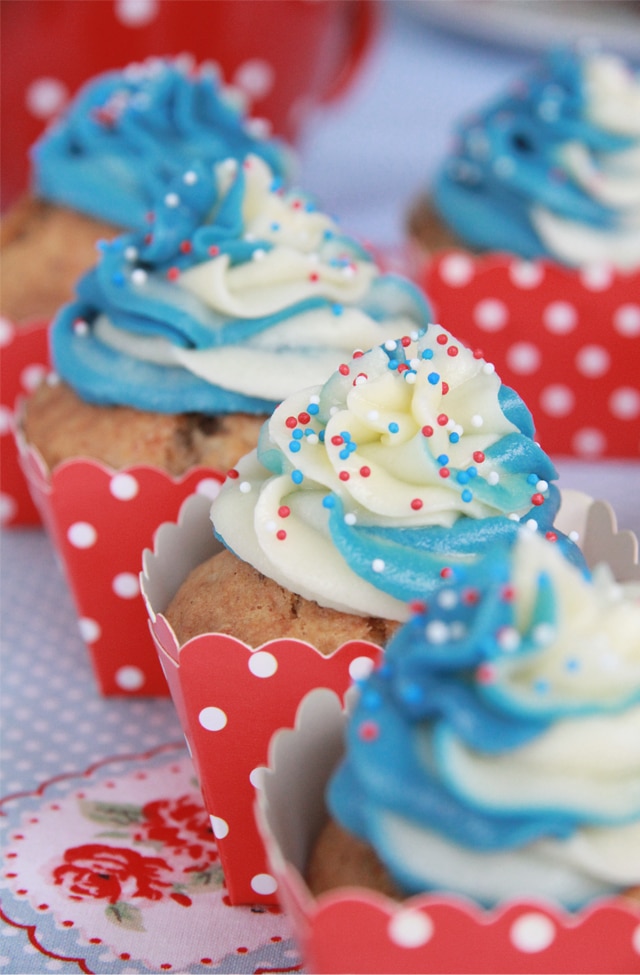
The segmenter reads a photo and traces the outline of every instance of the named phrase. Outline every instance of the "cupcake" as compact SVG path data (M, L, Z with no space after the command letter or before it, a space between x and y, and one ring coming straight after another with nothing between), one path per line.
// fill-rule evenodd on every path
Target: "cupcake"
M224 90L213 65L203 64L195 70L190 57L178 59L154 58L94 77L81 88L63 114L31 148L32 187L2 220L2 314L16 324L36 319L49 320L61 304L72 299L77 278L95 263L97 242L127 230L144 230L153 204L171 176L184 170L193 158L212 164L228 157L242 158L249 152L262 156L279 176L290 170L291 160L285 146L263 137L258 127L245 116L238 94Z
M549 541L524 530L476 565L460 567L425 600L413 601L410 617L387 647L383 661L354 687L346 713L328 691L316 690L303 700L293 729L282 730L271 743L268 768L257 796L257 817L281 896L309 971L400 972L413 971L502 972L628 972L637 970L640 862L638 772L640 575L613 528L607 547L607 505L590 503L584 540L593 569L581 572ZM612 565L599 561L611 552Z
M640 267L640 166L637 159L640 146L640 78L619 57L589 50L553 49L519 85L458 123L456 144L435 179L430 196L417 200L409 215L409 235L419 252L431 253L442 246L464 248L474 252L506 252L530 260L546 258L570 268L604 264L626 273Z
M19 438L25 469L47 524L72 578L84 632L102 634L90 647L104 693L118 693L117 674L126 673L126 692L149 693L148 667L157 670L157 688L166 689L150 639L143 604L133 601L125 638L118 632L104 644L106 625L122 619L122 607L114 597L114 577L127 576L127 592L135 595L140 555L158 524L176 516L183 498L199 488L214 492L228 468L256 445L262 421L293 388L317 382L338 365L355 344L373 344L391 332L426 323L429 309L420 292L405 282L381 273L372 257L301 193L285 187L262 158L250 155L240 164L231 158L213 167L196 162L164 189L147 230L123 235L102 246L99 263L78 282L76 300L62 307L51 328L50 341L55 373L29 396L21 409ZM74 525L92 525L91 535L105 544L117 525L121 541L130 518L128 565L122 567L123 551L99 554L100 544L77 550ZM146 661L131 662L132 646L144 646ZM94 484L98 496L90 499L87 484ZM124 490L128 505L114 504Z
M182 172L193 157L210 164L230 157L243 158L249 151L265 159L276 174L287 178L292 167L291 153L282 143L266 138L259 121L246 118L236 92L223 88L213 66L204 64L196 69L188 57L177 59L152 59L95 77L81 89L63 116L44 133L31 151L31 189L3 216L0 232L0 342L3 347L2 405L5 418L12 417L16 397L32 390L50 364L45 328L59 307L73 298L76 280L97 261L97 243L128 230L144 231L155 200L173 174ZM13 444L12 422L5 422L2 432L2 499L0 519L8 525L36 524L40 519L29 498Z

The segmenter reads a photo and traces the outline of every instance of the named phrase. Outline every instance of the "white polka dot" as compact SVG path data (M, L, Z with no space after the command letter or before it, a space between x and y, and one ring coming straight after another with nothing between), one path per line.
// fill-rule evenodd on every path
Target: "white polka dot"
M508 348L506 355L506 361L510 369L514 372L521 375L528 375L537 371L540 366L542 358L541 352L537 346L530 342L523 341L515 343Z
M145 676L142 670L137 667L129 665L121 667L116 671L115 678L116 685L123 690L132 691L140 689L145 684Z
M255 789L261 789L263 785L263 777L266 770L266 766L259 766L250 771L249 779L251 783Z
M372 659L366 656L355 657L349 666L349 675L353 681L361 680L367 678L375 665Z
M204 496L211 500L213 500L220 493L221 483L217 480L213 478L204 478L196 485L195 492Z
M232 82L253 99L264 98L272 90L275 79L275 72L271 64L261 58L255 58L243 62L236 71Z
M640 333L640 305L631 303L620 306L613 315L613 324L616 331L621 335L625 337L637 337Z
M256 651L250 655L248 662L249 669L254 676L261 678L267 678L273 676L276 672L278 668L278 661L274 655L266 651Z
M505 327L508 321L509 316L507 307L504 302L498 299L487 298L481 301L475 306L473 313L474 320L478 327L485 331L490 332L498 331Z
M510 939L515 948L521 952L536 953L544 950L550 946L554 940L556 933L554 923L545 915L533 912L522 915L514 922L510 930Z
M101 628L97 621L88 617L81 617L78 622L81 637L85 643L91 644L97 641L101 635Z
M474 265L472 260L464 255L460 254L451 254L444 258L440 265L440 275L447 284L453 287L463 287L474 277Z
M434 931L433 922L429 916L417 910L400 910L391 917L388 927L389 938L396 946L406 948L416 948L424 945L432 938Z
M223 729L227 723L227 714L221 709L214 706L210 706L201 710L199 714L199 722L204 729L211 731L218 731Z
M554 384L548 386L541 391L539 400L542 410L550 416L567 416L573 410L575 403L575 396L572 390L567 386L560 384Z
M70 544L77 548L83 549L92 547L97 542L97 532L94 526L86 522L76 522L70 526L67 532L67 537Z
M577 326L577 313L575 308L572 304L562 301L557 301L549 304L543 311L542 320L544 325L548 331L554 334L564 335L572 331Z
M41 384L47 373L47 367L42 364L33 363L25 367L20 374L20 381L23 388L29 392L33 391Z
M7 524L15 517L17 510L17 504L14 498L6 493L2 493L0 496L0 524Z
M640 389L632 387L620 387L611 394L608 404L611 413L616 419L625 420L629 420L636 419L640 414Z
M579 276L583 285L587 290L594 291L602 291L607 289L611 286L613 279L612 269L605 265L590 265L581 270Z
M576 367L579 373L589 378L597 378L603 375L609 370L611 359L610 354L607 349L602 346L593 344L583 346L578 352L576 356Z
M137 479L132 475L125 473L118 473L110 480L110 492L117 500L130 500L137 496L139 492L139 485Z
M5 347L12 343L15 336L15 329L12 323L6 318L2 316L0 319L0 347Z
M158 0L116 0L115 9L116 18L126 27L139 27L147 25L154 20L158 12Z
M211 814L210 819L213 832L216 839L223 839L229 834L229 826L226 820Z
M536 287L543 281L544 273L542 266L536 263L522 262L513 262L509 268L509 275L512 282L519 288L527 289Z
M8 407L0 404L0 435L6 435L12 433L14 428L13 417L13 411Z
M605 451L607 443L605 435L602 431L596 428L588 428L584 427L576 431L572 439L573 452L579 456L588 457L594 457L602 455Z
M131 599L137 596L140 590L138 577L135 573L123 572L114 577L112 583L112 589L116 595L124 599Z
M26 90L25 98L27 110L38 119L47 119L59 112L66 103L68 96L68 90L65 84L56 78L42 77L33 80Z
M278 886L277 882L272 875L265 873L260 873L251 878L250 887L257 893L263 895L269 895L275 892Z

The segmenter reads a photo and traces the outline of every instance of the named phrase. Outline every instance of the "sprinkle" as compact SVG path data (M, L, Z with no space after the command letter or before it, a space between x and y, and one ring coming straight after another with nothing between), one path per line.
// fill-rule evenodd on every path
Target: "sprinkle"
M370 476L371 472L371 468L365 465L360 468L359 473L362 477L366 478Z
M301 445L298 440L292 440L289 444L289 448L290 452L296 453L300 451Z
M570 540L574 542L574 543L578 541L579 537L579 532L575 531L577 530L572 530L569 534L568 536Z
M528 475L526 479L527 483L535 485L536 484L538 480L538 476L533 473Z
M368 379L368 375L364 373L359 373L353 381L353 386L364 384Z
M286 505L281 505L278 510L278 514L281 518L285 518L289 516L291 512L290 507Z
M177 207L180 203L180 199L177 193L173 192L167 194L164 199L165 205L171 208Z
M124 251L124 255L125 259L131 262L136 260L138 256L138 250L133 246L127 246Z
M289 416L285 421L285 426L291 429L296 428L298 420L293 416Z
M185 172L183 176L183 182L187 185L194 185L198 180L196 172L190 170Z
M545 537L545 538L551 542L556 542L558 538L557 533L551 530L546 532Z
M539 506L543 504L545 500L543 494L539 493L534 493L531 498L531 501L534 506Z
M481 451L474 451L472 457L473 455L473 460L477 463L482 463L485 459L485 454Z
M440 572L441 578L446 579L453 577L453 569L450 567L443 567Z
M334 435L331 439L331 443L334 445L338 446L343 444L344 442L344 438L340 435Z
M447 382L443 381L442 383L441 392L442 390L442 395L446 395L449 391L449 386Z
M89 325L85 320L79 319L73 323L73 329L74 333L78 336L86 336L89 332Z
M304 431L301 429L297 428L292 431L292 437L297 440L301 440L304 436Z
M143 285L147 280L147 272L141 268L137 268L131 272L131 278L132 282L136 285Z
M491 363L484 363L482 369L483 373L489 375L495 373L495 365Z
M397 342L394 340L385 340L384 346L385 350L389 351L393 351L397 346Z
M411 613L417 615L421 615L425 613L427 608L427 604L421 600L416 599L411 601L407 604Z
M366 742L375 740L379 737L380 731L378 723L370 719L368 719L361 723L358 729L358 735L362 740Z
M437 597L437 603L444 609L451 609L457 605L458 599L454 590L450 589L442 589Z
M531 518L525 522L525 527L532 532L537 531L539 526L535 519Z
M450 357L454 357L458 355L459 351L458 347L456 346L451 346L447 349L447 353Z
M446 624L440 620L434 620L429 622L425 628L425 636L428 641L435 644L441 644L446 642L449 637L449 630Z
M307 412L311 415L317 415L319 412L319 406L317 402L311 401L307 408Z
M263 260L266 256L266 252L264 248L256 248L252 254L252 260L259 262L259 261Z
M429 425L424 425L421 430L422 435L428 438L433 436L434 431L433 427Z
M471 425L476 428L482 427L484 422L483 417L480 415L476 414L471 417Z
M177 267L173 266L167 270L166 274L167 280L173 281L177 279L180 275L180 271Z
M398 423L394 422L389 422L388 427L389 432L393 434L398 432L399 431L399 427Z
M311 445L315 445L319 443L320 439L318 435L310 430L306 431L307 438L307 442Z
M239 473L236 469L232 468L227 473L227 478L232 479L236 479L239 477Z
M473 495L471 491L468 489L464 489L461 494L461 497L464 502L469 502L473 499Z
M443 426L444 426L449 422L449 418L446 414L442 413L442 414L438 415L437 420L438 425Z
M423 501L419 498L414 498L411 502L411 508L416 511L421 509L423 506Z
M357 518L355 513L351 512L344 515L344 523L348 525L348 526L352 526L356 524Z
M535 681L533 686L535 691L540 694L545 694L549 692L550 686L548 680L539 679Z
M297 484L303 483L304 476L302 472L296 469L292 471L291 476L292 481Z
M465 589L462 595L462 600L464 604L469 605L475 605L479 601L480 595L478 590L474 588Z
M335 507L335 498L331 495L326 495L323 499L322 503L324 508L330 509Z
M486 480L489 485L494 486L498 484L500 479L499 473L496 471L491 471L487 476Z
M412 340L410 336L403 336L401 340L401 343L404 348L406 348L410 346Z
M299 412L297 419L301 424L305 425L309 423L311 418L309 413L305 412Z
M536 484L536 489L541 492L548 490L549 485L546 480L539 480Z
M488 664L481 664L476 670L476 680L481 684L488 684L494 681L496 677L496 672L495 668Z
M211 256L216 256L220 253L220 249L218 245L212 245L208 247L208 254Z
M281 529L276 533L276 537L278 540L282 540L286 539L287 535L286 531L282 529Z
M443 345L447 344L448 340L448 336L444 333L440 333L437 337L436 340L438 344Z
M422 359L428 360L432 359L434 354L432 349L424 349L421 355Z
M440 375L436 372L430 372L427 377L428 382L432 385L436 385L440 379Z
M345 376L348 375L350 370L348 365L343 363L338 367L338 371L341 375Z
M345 471L340 471L339 475L338 475L340 480L344 481L348 481L350 478L350 476L349 472Z
M383 559L379 558L375 558L371 564L372 570L376 573L380 573L384 571L385 567L385 563Z
M437 457L437 462L442 466L446 465L448 463L449 459L448 455L444 454L442 454Z
M496 639L499 646L504 652L513 652L519 647L521 640L519 632L514 627L506 626L499 630Z
M407 383L411 384L415 384L417 377L417 373L413 370L408 370L405 374L404 378Z
M448 478L450 475L450 470L446 467L441 467L439 471L439 475L443 478Z
M540 623L535 626L532 633L532 636L535 643L542 646L550 644L556 635L556 630L554 626L548 623Z
M314 271L309 273L308 278L311 282L317 282L319 279L319 275L317 271Z
M244 481L242 482L241 482L239 486L239 490L243 493L249 493L251 490L251 486L250 482Z
M456 443L458 442L460 438L460 434L458 432L454 431L449 434L449 441L452 443Z
M121 286L125 283L125 279L124 274L120 271L118 271L112 275L112 283L117 286Z
M192 244L190 240L183 240L179 246L182 253L186 254L191 253L192 249Z

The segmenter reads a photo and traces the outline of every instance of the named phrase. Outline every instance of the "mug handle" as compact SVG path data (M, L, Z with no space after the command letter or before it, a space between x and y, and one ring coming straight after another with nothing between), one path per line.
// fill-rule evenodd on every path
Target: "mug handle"
M341 0L342 4L346 6L348 1L350 22L348 29L348 37L343 65L338 73L322 96L321 102L326 103L330 102L344 94L360 68L365 57L372 45L373 39L378 28L380 16L378 6L378 0Z

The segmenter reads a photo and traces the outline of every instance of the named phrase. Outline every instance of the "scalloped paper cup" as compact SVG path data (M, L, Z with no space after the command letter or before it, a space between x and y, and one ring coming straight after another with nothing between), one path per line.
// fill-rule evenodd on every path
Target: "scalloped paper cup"
M35 526L40 524L40 516L30 494L20 463L15 440L16 423L15 416L15 404L18 397L29 393L36 387L49 370L48 323L39 321L26 325L16 326L8 318L0 318L0 524L6 528Z
M66 460L50 472L37 450L26 444L18 430L17 443L20 463L34 502L57 553L75 603L81 635L86 645L99 691L105 696L168 696L169 692L149 630L146 608L140 594L139 573L142 551L151 543L155 529L163 522L176 517L184 499L195 492L205 492L209 505L224 478L224 474L204 467L194 468L181 478L173 478L160 469L147 466L137 466L115 471L96 461L81 459Z
M218 632L199 635L181 646L163 613L188 573L222 548L215 539L209 515L210 502L197 494L185 501L177 523L164 524L157 532L153 551L144 551L141 588L148 607L151 628L160 660L185 734L217 841L228 891L232 904L277 903L276 882L268 866L253 814L254 790L267 759L268 744L274 732L281 727L293 727L297 706L309 690L321 686L343 696L355 677L364 674L380 657L383 649L366 641L350 641L326 657L310 644L294 639L271 640L256 648Z
M455 324L455 334L470 347L481 349L485 357L494 363L504 383L517 389L535 416L537 437L546 453L584 457L640 458L640 384L637 363L640 334L640 270L623 274L600 266L576 272L546 260L530 261L495 253L475 257L466 251L441 252L421 265L414 275L428 295L438 321L447 328Z
M420 895L399 903L358 887L342 888L314 898L304 881L304 869L309 853L326 817L324 798L326 784L343 751L343 736L346 713L338 696L325 689L311 691L300 705L294 729L282 729L270 743L268 762L256 794L255 813L280 901L290 918L307 970L322 973L492 973L628 973L640 971L640 905L623 898L599 901L578 914L570 914L545 901L525 899L506 903L489 912L462 898L445 895ZM617 532L610 506L574 492L565 493L560 527L581 532L588 563L608 560L620 581L640 578L637 541L631 532Z

